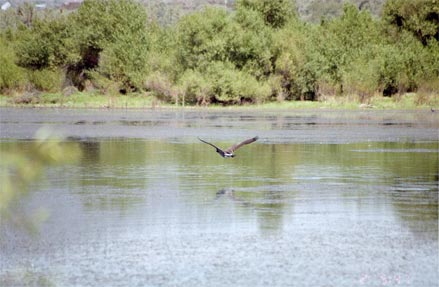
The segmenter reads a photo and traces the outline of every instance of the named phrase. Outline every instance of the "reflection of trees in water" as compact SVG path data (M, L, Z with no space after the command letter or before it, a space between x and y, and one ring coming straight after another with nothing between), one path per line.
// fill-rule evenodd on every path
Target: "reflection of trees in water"
M79 146L82 152L82 162L87 163L95 163L99 162L100 154L100 142L98 141L79 141Z
M361 194L357 191L354 195L361 197L370 195L370 188L379 188L385 194L377 194L390 198L395 215L399 218L402 224L408 227L415 234L422 234L426 231L434 233L437 240L438 221L438 166L437 147L437 143L389 142L381 143L362 143L339 145L297 145L298 150L309 149L305 156L299 152L299 162L303 162L330 170L339 169L339 181L347 183L363 184L366 188Z
M291 208L292 200L287 204L282 192L261 191L257 184L262 185L260 181L246 182L244 177L257 178L277 179L286 186L290 188L294 186L295 166L300 166L305 169L310 180L321 184L338 182L351 186L356 186L354 193L340 191L341 201L345 195L349 201L353 196L359 198L356 202L358 208L373 208L370 204L362 205L362 199L374 196L383 204L388 205L379 199L381 196L390 197L394 213L400 219L402 224L409 227L414 234L437 233L438 227L438 164L437 153L428 151L437 149L437 145L433 143L358 143L354 144L338 144L328 145L310 144L255 146L256 154L262 154L253 164L249 164L252 160L246 159L246 163L253 167L264 166L263 171L248 171L231 173L238 175L236 180L232 182L233 190L220 190L216 196L226 196L244 208L255 210L261 230L281 229L283 217L286 208ZM376 188L381 191L377 195L372 194ZM268 190L276 183L267 183ZM394 179L400 180L395 189Z
M282 172L286 165L279 165L278 157L275 153L279 147L259 144L257 145L249 146L244 150L240 151L234 159L224 159L219 157L208 149L204 152L200 147L203 143L195 143L191 144L176 144L168 149L172 151L173 164L177 164L178 170L178 184L181 190L185 190L192 185L196 189L202 189L206 185L206 190L210 190L221 187L228 186L228 188L222 188L215 190L215 200L227 200L234 203L241 208L258 212L259 208L264 208L268 211L274 209L278 209L275 214L283 214L282 206L268 206L267 202L261 203L264 197L263 192L258 191L254 193L252 191L259 188L261 184L266 184L265 179L270 180L273 176L278 178L278 181L287 181L288 179L283 177L290 172ZM188 192L189 197L183 197L190 204L199 203L202 207L205 203L205 193L201 192ZM292 154L290 159L283 157L283 162L288 161L294 162ZM231 144L230 142L219 142L218 145L227 146ZM267 217L270 213L266 212L257 216ZM282 228L282 217L279 224L272 224ZM293 163L286 169L291 170L293 166ZM162 162L166 162L166 159L162 160Z
M287 205L284 197L282 191L270 191L266 190L262 191L247 190L242 192L236 190L232 188L224 188L217 191L216 196L216 200L224 197L231 200L242 208L256 212L260 232L267 233L278 232L283 230L283 220L286 207L291 208L291 204Z
M84 206L89 209L106 210L118 210L124 213L133 206L144 200L144 196L138 191L144 189L146 180L144 176L135 172L132 167L142 169L146 161L146 153L145 142L133 140L121 140L81 141L80 145L83 155L82 159L81 170L78 174L79 178L80 191L78 192L81 196Z
M117 209L124 211L147 199L148 189L163 188L163 184L179 193L197 189L218 190L222 186L233 187L218 192L216 196L228 198L243 208L251 210L256 214L260 230L282 230L284 214L294 201L287 202L282 189L291 190L295 183L296 166L309 168L311 178L317 172L332 173L317 175L323 178L317 180L322 184L335 181L346 184L360 184L360 191L355 193L360 208L362 197L370 195L370 184L383 184L386 192L393 183L387 181L400 177L402 186L407 178L416 178L428 183L437 183L437 175L433 171L438 167L437 153L411 152L398 153L397 150L424 149L436 149L437 145L426 143L376 143L334 144L271 144L258 143L240 151L236 158L225 160L208 150L199 149L202 143L187 143L183 142L127 140L118 140L81 143L81 148L84 155L80 175L81 195L86 208L102 210ZM395 193L389 192L396 213L406 225L418 226L415 222L429 219L419 212L424 209L437 210L437 197L431 197L435 192L429 192L428 203L415 192L408 201L401 201ZM189 192L179 200L186 201L190 204L204 205L206 194L201 192ZM437 213L427 215L432 217L437 219ZM230 142L218 143L227 147ZM370 176L378 181L372 183ZM277 191L276 186L283 186ZM415 220L418 215L422 217Z
M292 174L297 163L297 154L291 151L291 145L281 144L274 145L258 144L253 146L248 146L247 149L239 153L236 158L230 160L218 159L217 155L210 153L196 153L196 160L187 158L183 162L192 162L194 166L192 168L196 170L200 167L203 167L199 171L203 177L203 182L214 182L218 185L227 186L233 186L230 188L221 188L216 193L216 199L226 198L237 204L244 209L254 211L257 217L259 228L262 232L270 232L281 231L283 228L283 219L286 211L285 208L291 208L291 203L286 203L284 196L284 190L288 188L293 182ZM182 151L180 154L186 155L184 157L193 156L195 153L186 150L186 152ZM183 178L181 184L187 184ZM275 189L279 186L279 190Z
M389 193L390 198L396 214L402 223L406 226L416 235L420 236L433 237L434 240L438 240L438 183L436 175L436 181L430 181L416 182L411 181L406 178L402 178L396 177Z
M261 201L256 204L256 211L258 215L258 221L260 230L265 232L276 231L282 231L284 222L283 221L285 210L286 204L285 199L281 192L275 191L267 191L263 192L263 196L261 199ZM292 203L287 206L290 208Z
M383 177L387 187L386 196L390 198L394 209L395 215L400 219L401 223L409 228L413 234L418 235L429 233L433 235L437 241L438 221L438 181L437 177L438 165L437 153L425 152L409 152L410 149L416 151L422 148L431 149L437 149L437 145L433 144L429 144L421 145L413 143L398 144L384 143L384 150L389 150L392 152L381 152L371 155L383 171ZM397 152L400 150L406 150L406 152Z

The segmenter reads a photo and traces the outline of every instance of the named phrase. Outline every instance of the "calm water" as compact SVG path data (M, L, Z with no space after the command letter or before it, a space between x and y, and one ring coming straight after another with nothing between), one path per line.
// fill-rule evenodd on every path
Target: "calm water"
M97 286L437 286L438 282L438 116L420 111L416 112L288 112L143 111L131 112L40 110L18 110L2 109L0 151L20 150L25 155L33 143L33 134L40 126L47 126L66 136L68 142L78 145L82 153L78 163L46 168L46 179L33 183L31 195L22 199L21 207L25 213L42 207L51 215L40 227L39 236L31 236L6 224L0 227L0 285ZM260 140L239 150L235 159L223 159L209 146L198 142L197 135L224 147L253 135L259 135Z

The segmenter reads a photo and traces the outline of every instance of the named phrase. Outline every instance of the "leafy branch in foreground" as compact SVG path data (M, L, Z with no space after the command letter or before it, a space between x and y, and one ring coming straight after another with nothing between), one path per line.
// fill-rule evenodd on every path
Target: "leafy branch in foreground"
M38 230L38 224L45 220L49 215L49 211L39 208L32 214L27 215L21 211L23 201L32 193L32 184L42 179L45 169L51 166L55 165L72 163L79 159L80 153L79 147L73 143L64 142L61 138L56 137L50 130L43 128L36 133L36 139L25 152L17 150L2 150L0 153L1 160L0 165L0 176L1 180L0 197L0 228L12 224L13 227L23 229L34 235Z

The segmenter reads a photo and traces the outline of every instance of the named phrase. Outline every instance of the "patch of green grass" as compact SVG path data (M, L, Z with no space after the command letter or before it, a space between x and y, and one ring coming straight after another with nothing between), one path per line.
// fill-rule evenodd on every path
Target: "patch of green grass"
M78 92L69 96L65 96L59 93L46 93L35 95L14 95L10 96L0 95L0 106L7 107L24 107L28 106L35 107L81 108L112 108L117 109L124 108L135 109L161 107L172 108L177 107L176 105L162 102L155 97L149 94L114 95L116 96ZM360 103L355 96L347 97L340 96L328 97L321 101L296 101L268 102L262 104L225 106L211 105L207 107L210 109L220 109L224 108L235 109L311 109L342 109L346 110L365 109L427 109L431 107L439 108L439 97L435 95L426 96L422 94L409 93L404 95L396 95L392 97L387 97L377 96L370 98L367 104ZM187 105L184 107L195 107ZM23 98L28 100L22 101ZM29 97L33 100L29 101Z
M20 100L24 96L18 95L10 96L0 95L0 106L13 107L24 107L28 106L33 107L44 107L75 108L148 108L156 106L161 106L162 104L153 97L142 94L124 95L120 95L114 96L90 93L85 93L80 92L67 96L57 93L45 93L33 96L33 100L29 104Z
M412 93L408 93L403 95L396 95L392 97L373 97L370 102L371 106L376 109L400 109L404 110L421 109L427 109L431 107L436 107L439 103L437 95L430 95L422 101L418 101L420 97L425 97L424 95Z
M3 95L0 95L0 106L2 107L9 106L9 98Z

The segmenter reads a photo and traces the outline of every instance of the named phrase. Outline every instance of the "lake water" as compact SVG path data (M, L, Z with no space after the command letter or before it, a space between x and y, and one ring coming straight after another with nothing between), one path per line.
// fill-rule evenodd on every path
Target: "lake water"
M50 216L40 225L38 235L32 236L5 221L0 221L0 286L311 286L438 286L438 195L439 115L426 111L343 111L163 110L128 111L31 109L1 109L0 147L3 154L18 150L24 154L30 153L36 131L43 126L63 135L67 143L77 145L81 151L79 162L45 168L45 179L32 183L29 195L22 198L19 206L25 214L42 207ZM197 136L224 148L254 135L260 136L257 142L239 149L233 159L221 158L212 147L198 141Z

